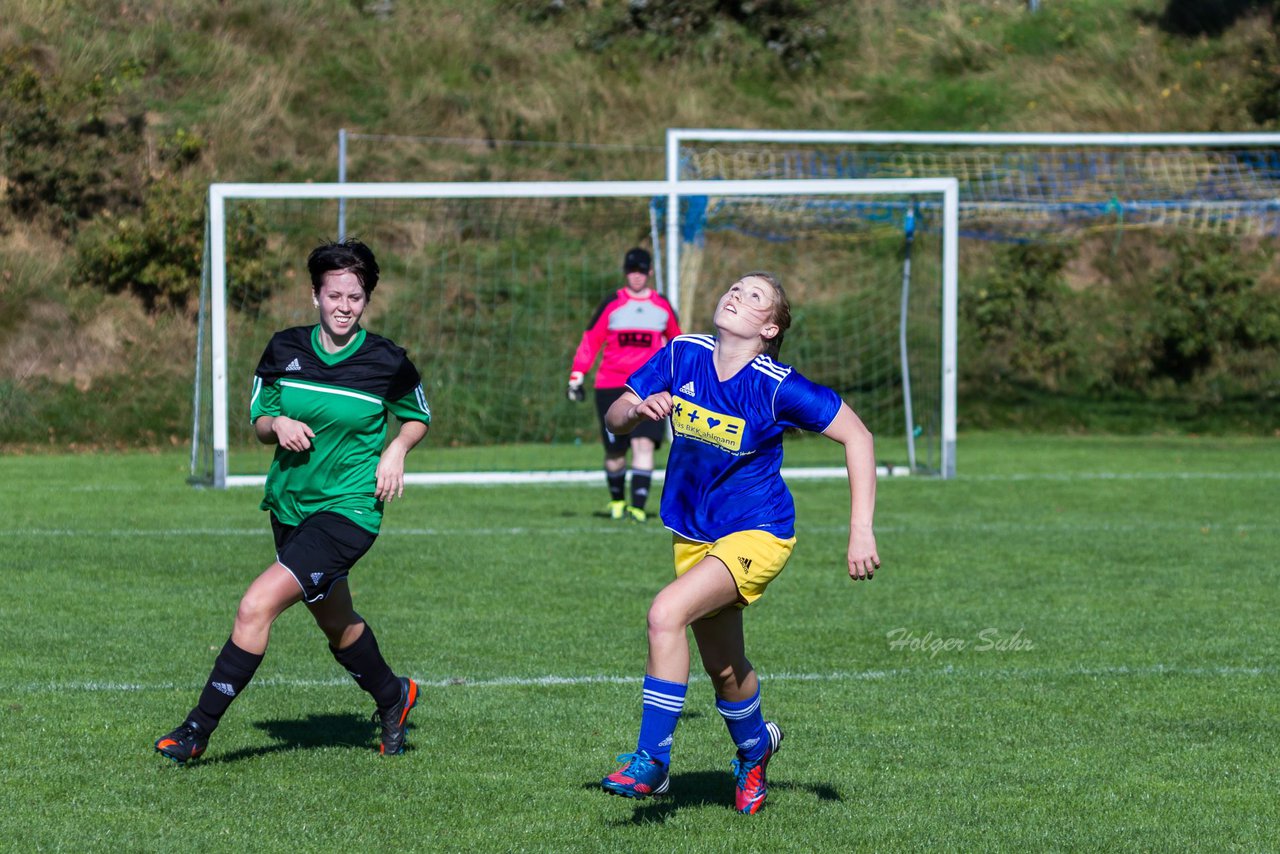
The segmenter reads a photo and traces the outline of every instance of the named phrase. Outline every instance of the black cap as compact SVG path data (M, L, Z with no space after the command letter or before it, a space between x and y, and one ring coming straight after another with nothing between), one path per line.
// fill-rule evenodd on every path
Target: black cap
M626 253L623 266L624 273L639 272L647 274L651 271L652 263L652 259L650 254L647 250L638 247L631 249Z

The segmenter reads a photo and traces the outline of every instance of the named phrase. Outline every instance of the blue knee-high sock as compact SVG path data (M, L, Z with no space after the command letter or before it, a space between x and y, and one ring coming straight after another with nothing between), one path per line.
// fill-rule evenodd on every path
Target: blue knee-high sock
M641 725L637 749L645 751L652 757L669 767L673 736L682 711L688 685L662 680L646 674L643 685L643 704Z
M750 761L758 761L769 747L769 740L760 706L760 692L758 686L754 696L744 701L736 702L717 698L716 707L724 719L730 734L743 759Z

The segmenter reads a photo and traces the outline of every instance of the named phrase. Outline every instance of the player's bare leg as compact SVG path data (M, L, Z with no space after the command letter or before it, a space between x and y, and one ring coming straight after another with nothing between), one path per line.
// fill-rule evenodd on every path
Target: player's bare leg
M275 619L285 610L302 599L302 591L296 579L284 566L276 562L263 571L250 585L241 599L237 612L231 638L236 645L248 652L260 655L265 652L269 642L270 631Z
M709 618L696 621L692 626L704 668L714 685L717 698L716 704L739 751L731 764L735 777L735 805L739 812L752 815L763 806L769 790L765 773L769 761L779 748L783 735L775 723L764 720L760 704L759 678L745 655L741 610L729 608Z
M732 606L738 601L738 591L733 578L719 558L707 557L661 590L655 598L648 612L648 631L649 649L646 672L663 680L688 683L690 657L686 629L698 619L716 610Z
M649 657L644 683L641 728L636 751L618 756L621 766L603 779L601 785L606 792L631 798L645 798L665 793L668 789L671 746L686 694L689 670L689 651L686 630L690 623L709 612L737 600L737 591L732 577L718 559L706 559L665 587L656 597L649 611Z
M372 630L354 609L348 583L340 580L332 586L326 598L307 605L311 614L326 637L334 659L349 672L358 685L372 697L377 705L372 721L381 727L379 751L387 756L404 752L409 712L417 705L420 687L414 680L394 673L382 657Z

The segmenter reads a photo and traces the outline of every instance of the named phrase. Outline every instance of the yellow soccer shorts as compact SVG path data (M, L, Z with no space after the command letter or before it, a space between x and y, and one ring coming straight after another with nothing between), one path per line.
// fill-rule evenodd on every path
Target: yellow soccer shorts
M712 543L695 542L673 534L673 547L676 578L682 575L708 556L715 557L728 568L735 581L739 596L738 608L743 608L760 598L767 586L784 568L793 550L796 541L794 537L783 540L759 529L733 533Z

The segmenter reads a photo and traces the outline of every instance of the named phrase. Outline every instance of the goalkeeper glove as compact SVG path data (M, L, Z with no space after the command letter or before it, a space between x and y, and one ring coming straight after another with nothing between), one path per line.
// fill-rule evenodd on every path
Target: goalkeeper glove
M585 401L584 376L582 372L575 371L570 373L566 394L568 400L575 402L581 402Z

